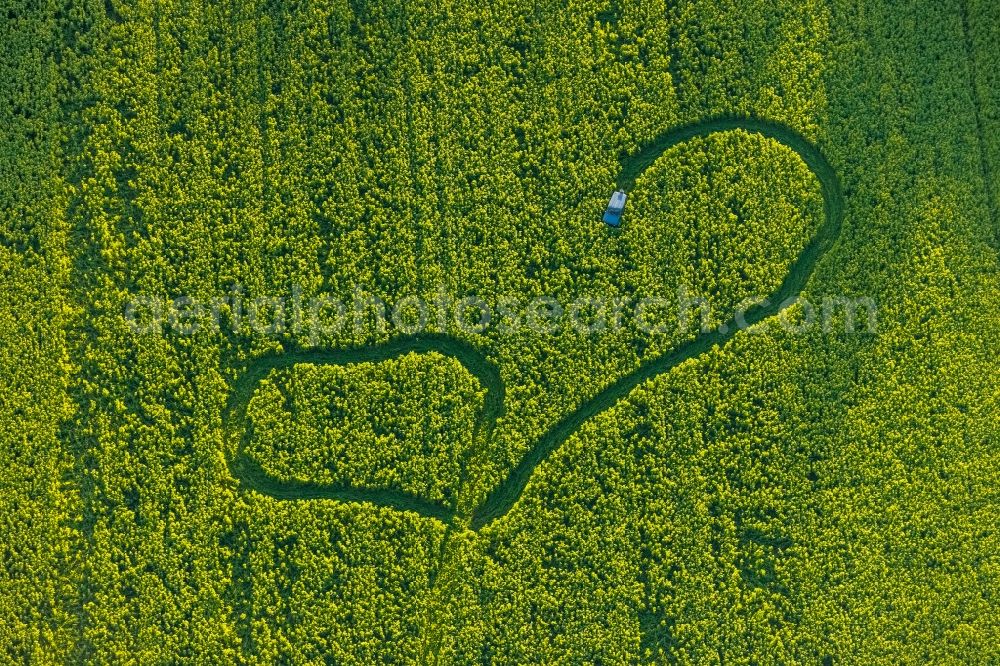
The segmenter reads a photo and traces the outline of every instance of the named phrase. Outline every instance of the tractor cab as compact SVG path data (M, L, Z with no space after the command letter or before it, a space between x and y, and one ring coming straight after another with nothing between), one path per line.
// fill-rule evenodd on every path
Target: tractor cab
M627 197L626 193L622 190L617 190L612 196L603 217L603 221L610 226L615 227L619 227L621 223L621 217L623 212Z

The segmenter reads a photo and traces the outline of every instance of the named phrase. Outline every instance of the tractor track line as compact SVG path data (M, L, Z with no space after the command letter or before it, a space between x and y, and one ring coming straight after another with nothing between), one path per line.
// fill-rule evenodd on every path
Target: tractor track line
M982 113L983 105L977 79L976 49L972 32L972 24L968 7L968 0L960 0L959 5L960 9L968 69L969 85L977 136L981 173L984 183L985 196L988 209L992 219L993 225L994 238L1000 241L1000 216L997 209L998 204L995 198L995 192L992 169L987 151Z

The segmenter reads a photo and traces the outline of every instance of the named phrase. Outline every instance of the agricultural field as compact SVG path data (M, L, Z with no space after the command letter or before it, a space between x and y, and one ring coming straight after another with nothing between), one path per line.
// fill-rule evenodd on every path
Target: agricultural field
M1000 5L993 0L653 1L191 0L4 0L0 38L0 664L991 664L1000 662L1000 342ZM601 221L614 191L629 195L619 227Z

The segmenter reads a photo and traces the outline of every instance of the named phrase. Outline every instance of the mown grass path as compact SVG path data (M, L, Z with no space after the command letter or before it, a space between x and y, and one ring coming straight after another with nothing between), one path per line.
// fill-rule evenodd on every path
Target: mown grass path
M483 408L479 415L475 443L491 435L493 428L503 409L504 387L498 368L479 351L464 341L442 335L425 335L420 337L402 338L382 345L331 350L306 350L267 355L256 359L234 384L224 415L225 430L235 452L229 459L230 472L240 483L241 487L279 499L297 500L314 499L332 499L348 502L362 502L410 511L449 523L456 514L456 507L448 506L397 490L377 488L362 488L298 481L279 480L268 474L258 463L244 452L252 433L246 422L246 414L250 400L259 384L271 371L306 363L320 365L343 365L390 360L410 353L436 353L456 359L487 389Z
M230 472L246 490L285 500L332 499L347 502L362 502L411 512L477 531L508 514L522 496L535 470L587 421L614 406L640 384L729 341L738 331L779 313L800 295L821 256L827 252L840 234L844 205L837 174L821 151L801 134L781 123L751 118L717 118L670 129L633 155L624 157L617 187L630 191L643 172L669 148L691 139L725 131L742 130L778 141L798 154L819 181L824 202L824 221L791 266L780 286L769 297L745 310L740 321L735 317L639 367L603 388L544 433L478 507L470 508L444 505L396 490L339 486L275 479L243 452L250 435L246 422L246 408L258 384L272 370L302 363L337 365L388 360L412 352L422 353L435 352L459 360L486 388L485 404L478 420L474 446L485 448L504 409L505 388L498 368L486 355L468 343L447 335L427 335L398 339L383 345L335 350L304 350L256 358L235 383L223 418L233 454L229 459ZM469 469L474 451L463 458L462 485Z

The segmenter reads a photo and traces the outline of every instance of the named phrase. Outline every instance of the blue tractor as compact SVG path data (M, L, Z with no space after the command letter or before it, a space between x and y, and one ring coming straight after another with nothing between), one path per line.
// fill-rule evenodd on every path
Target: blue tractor
M603 221L607 224L613 227L619 227L621 223L621 217L623 212L627 197L626 193L622 190L617 190L612 196L603 217Z

